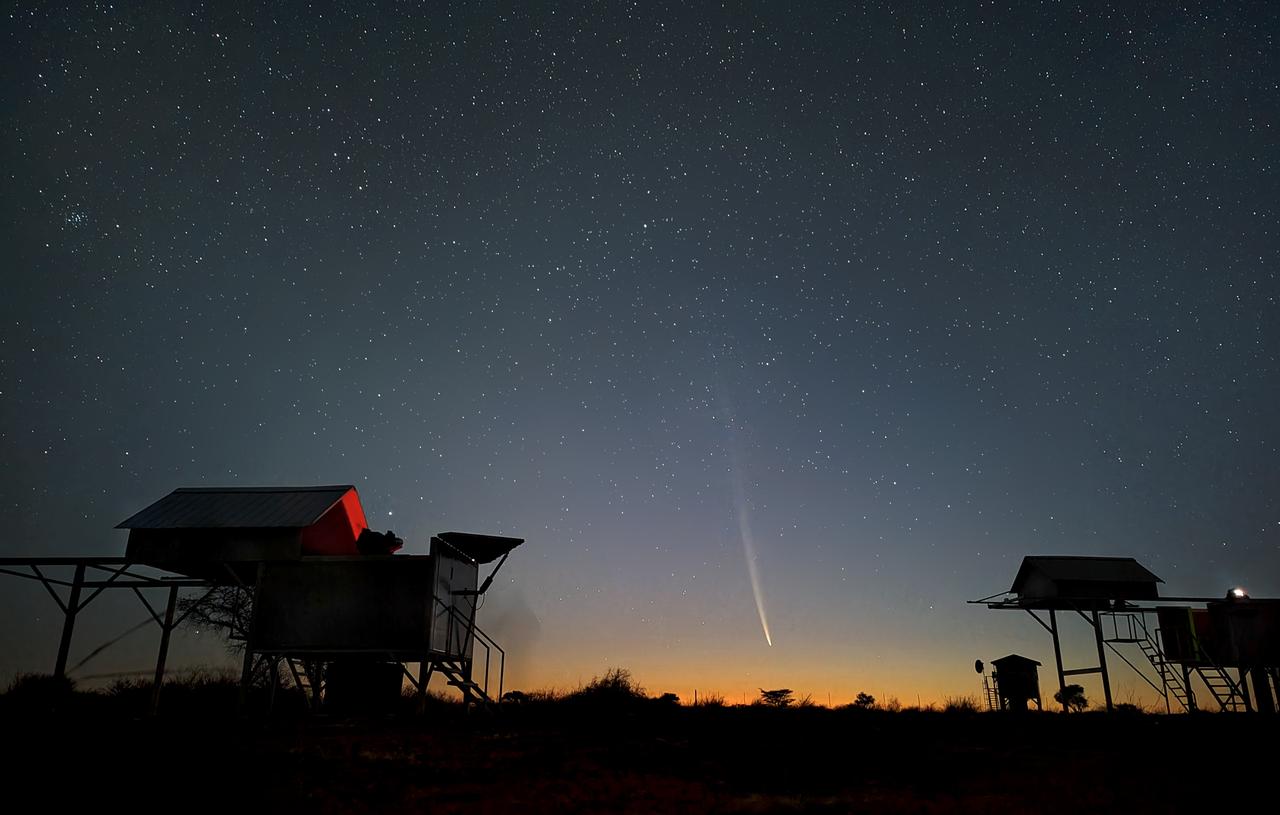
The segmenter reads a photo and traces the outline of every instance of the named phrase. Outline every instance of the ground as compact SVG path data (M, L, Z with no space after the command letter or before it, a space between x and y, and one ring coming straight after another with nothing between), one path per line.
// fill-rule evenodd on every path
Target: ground
M116 703L88 701L44 707L8 700L0 709L5 734L3 762L14 801L46 796L53 809L169 806L183 812L217 812L305 807L308 812L554 813L809 812L973 813L1178 812L1267 800L1276 720L1244 715L1026 714L678 706L647 700L528 703L491 716L436 701L423 716L341 717L278 713L237 718L224 702L210 707L176 703L154 720Z

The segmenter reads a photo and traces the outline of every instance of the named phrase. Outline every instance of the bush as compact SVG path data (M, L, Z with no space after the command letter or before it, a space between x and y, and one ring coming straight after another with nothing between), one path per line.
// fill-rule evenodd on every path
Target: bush
M174 714L216 716L233 715L237 708L239 689L239 678L229 671L196 668L167 676L162 684L159 710L162 715ZM110 701L112 708L126 714L138 716L145 715L150 708L153 691L153 680L149 675L118 679L102 690L101 696ZM255 696L265 693L255 689Z
M793 702L793 691L788 688L770 690L760 689L760 698L759 703L769 707L782 708L789 707Z
M67 677L58 678L50 674L27 673L16 675L1 699L5 709L19 716L36 716L64 712L70 709L82 710L85 704L92 702L88 695L77 692L73 681Z
M20 702L25 705L41 705L65 700L75 693L75 682L69 678L37 673L27 673L16 676L4 694L9 703Z
M980 708L976 699L971 696L964 696L960 697L947 697L944 703L943 712L951 714L971 714L979 712Z
M1088 702L1085 696L1083 686L1076 684L1070 684L1055 692L1054 699L1065 707L1068 712L1079 712L1087 708Z
M637 683L628 669L619 667L611 669L601 676L595 677L585 686L571 693L567 698L571 700L607 704L623 704L646 700L644 689Z

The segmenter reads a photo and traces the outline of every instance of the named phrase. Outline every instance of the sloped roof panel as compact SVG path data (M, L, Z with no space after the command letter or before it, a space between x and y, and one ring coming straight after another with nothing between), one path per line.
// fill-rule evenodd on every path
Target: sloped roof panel
M1132 558L1115 557L1059 556L1025 556L1010 592L1019 593L1030 574L1037 571L1053 582L1134 583L1158 583L1163 581Z
M487 564L506 554L525 541L520 538L505 537L457 532L443 532L435 536L463 555L479 564Z
M349 485L300 487L227 487L178 489L117 525L120 529L220 529L243 528L303 528L315 522L353 487Z
M998 666L1009 665L1013 666L1022 665L1031 665L1040 666L1041 662L1016 654L1011 654L1001 658L992 660L992 664Z

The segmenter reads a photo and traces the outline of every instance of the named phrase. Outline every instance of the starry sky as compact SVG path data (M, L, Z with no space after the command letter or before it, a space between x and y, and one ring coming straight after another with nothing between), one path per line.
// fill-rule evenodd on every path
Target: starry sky
M1007 588L1024 554L1132 555L1165 580L1165 594L1218 596L1238 582L1260 597L1280 594L1280 368L1277 6L1273 4L1115 4L648 3L16 4L0 22L4 293L0 301L0 442L4 555L122 554L125 539L113 524L179 486L355 483L374 527L394 529L416 553L444 529L523 536L479 618L509 649L508 688L567 688L623 665L649 690L753 698L765 686L840 703L860 690L910 701L976 692L972 661L1018 652L1052 664L1050 641L1028 618L963 603ZM39 586L6 579L0 592L0 673L51 669L58 619ZM135 600L109 597L78 630L72 660L146 616ZM156 634L136 633L79 674L148 668ZM221 659L216 640L190 631L173 648L180 664ZM1093 648L1081 622L1067 656ZM1117 698L1141 684L1119 676Z

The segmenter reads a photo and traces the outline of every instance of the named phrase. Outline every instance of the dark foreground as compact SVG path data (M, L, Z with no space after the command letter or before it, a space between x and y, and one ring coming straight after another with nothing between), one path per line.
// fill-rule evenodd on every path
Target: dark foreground
M560 703L511 708L499 716L466 715L455 705L434 704L423 718L342 719L292 716L238 720L222 711L190 710L149 721L90 706L49 712L10 705L0 708L7 801L42 801L50 812L88 805L93 811L260 812L630 812L641 813L726 812L1048 813L1222 811L1245 802L1273 806L1277 721L1253 716L1207 715L1195 716L930 713L815 709L693 708L655 703L592 706Z

